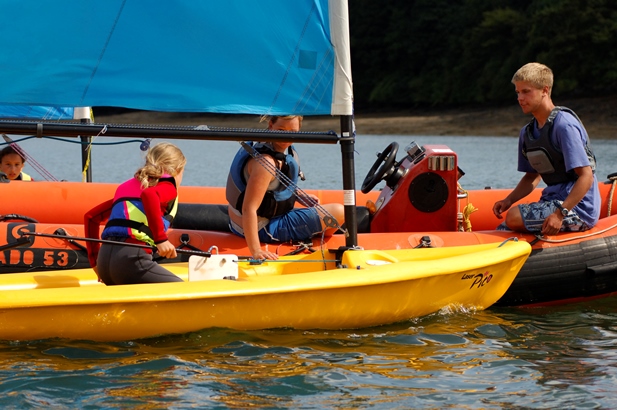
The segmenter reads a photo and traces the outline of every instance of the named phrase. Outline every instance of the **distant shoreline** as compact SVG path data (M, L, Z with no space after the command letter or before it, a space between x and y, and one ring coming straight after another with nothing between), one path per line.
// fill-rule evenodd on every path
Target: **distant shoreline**
M449 136L518 136L519 130L532 118L523 114L515 101L512 107L430 110L414 110L383 113L356 113L354 120L358 135L414 135ZM263 128L264 124L259 124L259 115L225 115L186 113L165 113L138 111L112 115L97 115L95 110L95 122L126 124L206 125L235 128ZM585 125L591 139L617 139L617 96L611 97L554 102L574 109ZM339 119L335 117L320 116L318 117L306 117L302 128L306 131L340 131Z

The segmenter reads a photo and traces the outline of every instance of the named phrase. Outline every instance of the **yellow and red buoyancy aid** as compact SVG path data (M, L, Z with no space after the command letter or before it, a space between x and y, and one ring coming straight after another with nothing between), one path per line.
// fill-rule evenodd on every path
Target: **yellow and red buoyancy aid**
M32 177L24 172L21 172L19 176L16 178L17 180L28 181L33 181Z
M115 194L111 212L109 219L101 235L102 239L106 239L110 237L129 237L146 243L155 247L152 231L148 226L148 221L141 198L142 188L139 180L132 178L119 186ZM168 229L177 211L178 203L177 195L174 200L170 201L162 218L165 232ZM164 175L159 179L159 183L163 181L170 181L176 188L175 179L169 175Z

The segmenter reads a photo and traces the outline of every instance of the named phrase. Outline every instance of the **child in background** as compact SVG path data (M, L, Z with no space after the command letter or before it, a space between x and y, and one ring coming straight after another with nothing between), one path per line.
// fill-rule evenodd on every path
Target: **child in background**
M22 171L26 160L16 149L9 145L0 151L0 172L4 172L9 180L13 180L34 181L29 175Z

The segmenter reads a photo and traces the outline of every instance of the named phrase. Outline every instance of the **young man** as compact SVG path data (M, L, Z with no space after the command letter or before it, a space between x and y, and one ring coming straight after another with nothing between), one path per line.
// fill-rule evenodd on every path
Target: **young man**
M294 208L296 194L293 189L288 187L272 174L271 170L278 169L285 175L283 179L294 184L298 181L299 167L297 155L291 143L286 142L257 143L253 147L261 154L263 161L267 161L267 166L252 158L244 148L240 148L232 163L226 186L226 196L229 203L228 207L231 231L245 238L252 257L256 259L279 259L277 254L261 247L261 243L279 243L294 240L305 240L325 231L326 236L335 232L336 228L327 227L323 219L323 210L335 218L339 225L344 223L344 208L342 204L326 204L319 207ZM270 130L298 132L301 128L302 116L271 116L268 122ZM318 204L318 197L311 196L311 200Z
M587 133L583 125L574 112L564 107L556 107L551 100L551 94L553 83L553 73L547 66L537 63L528 63L519 69L512 78L519 104L525 114L531 114L534 118L520 132L518 148L518 171L525 173L516 187L506 198L495 203L493 209L494 214L502 220L502 212L508 211L505 220L506 227L515 231L540 233L544 235L553 235L561 231L582 231L593 227L599 219L601 200L595 175L595 157L591 149ZM541 179L546 183L547 187L543 190L539 202L523 204L511 209L512 204L524 198L536 188Z

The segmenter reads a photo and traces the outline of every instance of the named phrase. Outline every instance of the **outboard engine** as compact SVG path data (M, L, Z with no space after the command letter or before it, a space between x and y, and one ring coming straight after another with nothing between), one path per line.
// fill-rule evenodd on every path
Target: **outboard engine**
M456 153L444 145L427 145L421 148L413 141L406 149L406 156L395 164L394 159L399 144L391 143L380 156L365 180L361 190L367 192L381 180L386 180L386 185L375 203L376 211L371 220L371 232L457 231L458 227L458 184L459 172ZM375 171L381 162L385 162L379 171Z

